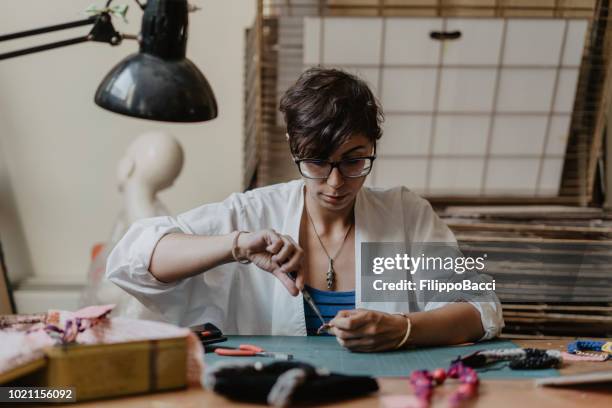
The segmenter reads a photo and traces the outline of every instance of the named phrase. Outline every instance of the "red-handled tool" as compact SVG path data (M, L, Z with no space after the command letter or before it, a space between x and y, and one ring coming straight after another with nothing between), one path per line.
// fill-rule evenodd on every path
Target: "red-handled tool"
M238 348L223 346L219 346L215 347L214 351L217 355L226 356L253 356L268 357L276 359L288 361L293 359L292 355L287 353L267 352L260 347L254 345L246 344L241 344Z

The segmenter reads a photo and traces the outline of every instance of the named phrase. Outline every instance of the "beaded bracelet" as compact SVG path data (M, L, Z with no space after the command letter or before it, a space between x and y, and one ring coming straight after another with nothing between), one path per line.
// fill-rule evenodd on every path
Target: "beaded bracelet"
M611 342L586 340L577 340L568 344L567 351L570 355L580 356L585 357L580 359L580 361L607 361L610 357L610 348ZM571 358L567 358L568 360L579 361L578 359ZM599 353L589 353L585 351L594 351Z

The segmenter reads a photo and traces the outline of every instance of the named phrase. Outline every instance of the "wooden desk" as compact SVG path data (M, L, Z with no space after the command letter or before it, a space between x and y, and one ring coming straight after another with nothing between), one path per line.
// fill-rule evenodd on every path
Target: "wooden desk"
M610 384L594 387L560 388L536 387L532 380L484 380L480 385L478 397L466 405L470 407L485 407L536 408L553 407L557 408L582 406L595 407L612 407L612 388ZM259 405L236 403L203 389L190 389L179 391L162 393L77 404L65 405L72 407L98 407L139 408L143 407L154 408L228 407L232 406L243 407L254 407ZM326 405L336 407L382 407L380 396L395 394L412 394L412 390L406 378L384 378L379 380L380 391L367 397ZM605 362L568 362L560 371L562 375L568 375L599 370L612 370L612 361ZM564 350L569 340L514 340L516 344L522 347L529 347ZM447 398L456 388L456 384L451 382L437 388L434 394L433 407L447 407Z

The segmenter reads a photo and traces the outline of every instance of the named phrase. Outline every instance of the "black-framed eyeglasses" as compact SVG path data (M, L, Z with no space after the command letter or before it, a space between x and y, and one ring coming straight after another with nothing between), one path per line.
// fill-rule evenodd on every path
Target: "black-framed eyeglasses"
M343 159L339 161L333 161L317 159L294 159L301 175L306 178L313 179L327 179L335 167L337 168L343 177L350 178L356 178L363 177L369 174L376 156L372 156L356 157Z

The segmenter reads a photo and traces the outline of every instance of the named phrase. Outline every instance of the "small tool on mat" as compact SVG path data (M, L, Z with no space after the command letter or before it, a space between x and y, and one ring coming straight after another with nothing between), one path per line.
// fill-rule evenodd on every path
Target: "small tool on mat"
M293 359L293 355L288 353L268 352L261 347L249 344L243 344L238 347L218 346L209 346L208 349L213 350L217 355L226 356L253 356L268 357L273 358L279 360L289 361Z

